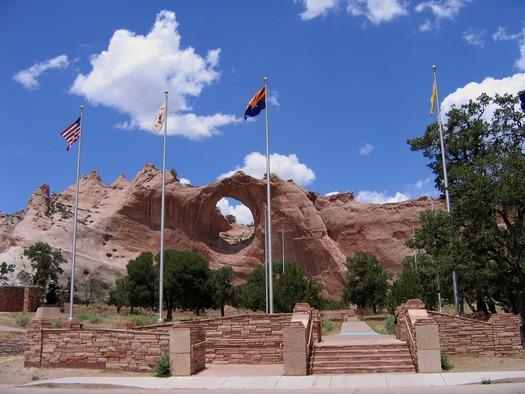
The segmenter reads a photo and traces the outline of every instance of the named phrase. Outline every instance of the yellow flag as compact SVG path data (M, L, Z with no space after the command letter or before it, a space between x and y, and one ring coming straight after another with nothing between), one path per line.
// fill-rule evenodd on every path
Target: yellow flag
M434 112L435 107L435 103L437 96L437 85L436 81L434 81L432 95L430 100L431 104L430 115L432 116Z

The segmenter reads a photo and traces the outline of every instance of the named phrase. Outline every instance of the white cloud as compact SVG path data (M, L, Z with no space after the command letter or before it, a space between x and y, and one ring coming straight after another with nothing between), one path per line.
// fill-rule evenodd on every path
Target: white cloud
M480 47L484 47L485 41L485 37L486 31L484 30L478 30L471 28L468 29L468 30L463 33L463 40L464 40L471 45L479 46Z
M294 0L301 2L305 6L306 10L300 15L303 20L310 20L319 16L323 17L331 10L337 10L340 3L346 4L346 9L347 13L356 16L364 16L370 20L373 24L378 25L383 22L387 22L399 17L409 15L405 5L400 0Z
M373 151L374 150L374 146L368 143L365 144L365 145L359 148L359 154L366 157L370 155Z
M411 198L408 195L398 192L393 196L388 196L386 192L366 191L359 191L354 199L362 203L381 204L405 201Z
M314 18L320 16L324 17L328 12L332 8L336 7L340 0L293 0L296 2L301 2L305 6L306 10L300 14L301 19L306 21Z
M130 120L115 126L122 128L138 128L150 131L154 117L164 99L164 89L169 90L168 107L168 133L182 135L191 139L199 139L209 137L220 132L217 128L229 124L241 123L241 119L227 114L198 115L193 113L189 99L200 95L204 88L219 80L220 74L216 69L220 56L220 49L211 50L204 56L199 56L192 47L181 48L181 37L177 30L176 13L169 11L162 11L157 14L156 20L150 32L144 36L123 29L115 31L106 50L91 57L92 70L86 75L79 74L70 90L72 93L83 96L92 103L114 108L130 116Z
M400 3L398 0L348 0L347 7L347 12L355 16L359 16L362 15L367 17L374 25L378 25L383 22L388 22L399 17L409 15L405 5Z
M472 0L429 0L418 4L415 8L416 12L421 13L429 9L435 18L434 23L427 19L420 25L420 31L439 30L441 20L448 19L452 20L458 15L462 7L463 7Z
M296 155L292 154L286 156L275 153L270 155L270 168L271 172L276 174L284 180L293 179L298 185L305 186L315 181L315 173L305 165L300 163ZM237 171L242 171L251 176L261 179L266 172L266 156L258 152L253 152L244 157L244 165L233 170L218 177L219 179L233 175Z
M69 61L67 55L61 55L54 58L41 62L35 64L28 69L17 72L13 77L13 79L23 85L26 89L31 90L35 90L39 88L40 84L37 78L46 71L51 69L64 68L69 65Z
M179 180L181 184L190 185L191 185L191 181L189 179L185 178L180 178L180 180Z
M252 224L254 221L253 216L250 210L246 206L241 203L235 205L231 204L234 200L228 199L223 197L222 199L218 201L217 206L221 212L223 216L230 215L235 216L237 223L247 225Z
M515 62L514 67L521 71L525 71L525 27L520 33L508 35L504 27L499 27L497 32L492 35L494 41L518 41L520 52L520 56Z
M470 100L474 100L483 93L485 93L492 97L496 94L503 95L506 93L516 95L525 85L525 73L519 73L512 76L498 80L491 77L484 79L481 83L473 82L470 83L450 94L442 101L441 108L442 113L446 114L454 104L458 108L463 104L467 104ZM493 110L491 105L487 109L485 116L487 120L492 116Z

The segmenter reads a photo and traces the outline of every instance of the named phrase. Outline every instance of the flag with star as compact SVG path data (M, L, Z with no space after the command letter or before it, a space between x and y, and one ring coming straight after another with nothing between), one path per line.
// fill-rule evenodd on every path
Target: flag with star
M266 106L266 85L251 99L246 108L244 116L245 121L249 117L257 116Z

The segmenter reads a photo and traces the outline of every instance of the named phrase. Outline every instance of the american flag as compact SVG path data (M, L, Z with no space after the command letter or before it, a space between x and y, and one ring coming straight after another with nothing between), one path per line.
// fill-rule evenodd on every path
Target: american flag
M75 141L76 142L79 138L81 133L81 117L80 117L68 127L61 133L61 136L67 140L68 144L68 145L66 149L68 152Z

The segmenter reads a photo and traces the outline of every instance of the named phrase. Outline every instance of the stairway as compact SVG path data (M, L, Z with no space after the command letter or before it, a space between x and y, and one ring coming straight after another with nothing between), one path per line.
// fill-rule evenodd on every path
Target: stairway
M311 374L337 374L360 373L385 373L416 372L415 367L407 343L397 339L392 335L382 335L375 333L365 322L353 321L343 322L340 335L326 336L322 342L314 344L310 360Z
M385 373L416 372L407 344L403 342L398 343L369 344L363 343L331 344L318 343L314 345L311 366L311 374L337 374L360 373Z

